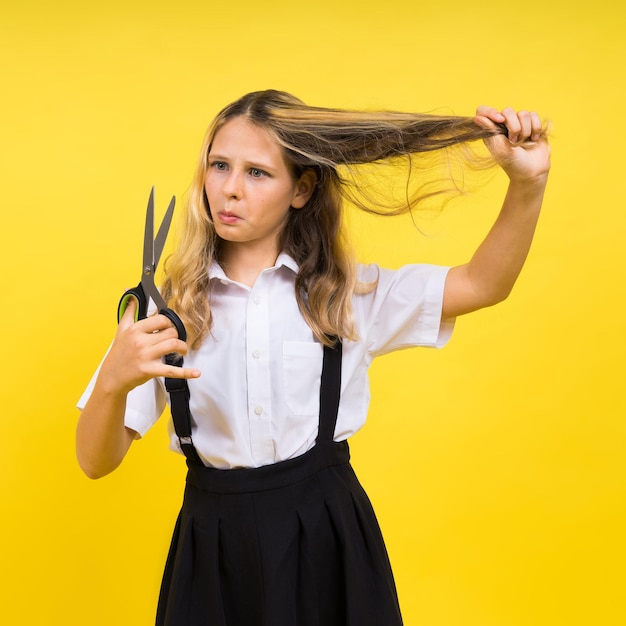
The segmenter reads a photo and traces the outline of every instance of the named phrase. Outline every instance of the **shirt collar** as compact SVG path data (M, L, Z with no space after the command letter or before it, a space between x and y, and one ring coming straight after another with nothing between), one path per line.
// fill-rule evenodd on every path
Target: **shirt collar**
M273 268L267 268L276 270L283 266L289 269L296 274L298 273L299 267L297 263L289 254L282 252L278 256ZM224 271L217 261L214 259L209 269L209 279L229 280Z
M297 274L299 270L299 267L297 263L289 254L282 252L277 258L275 265L276 268L283 266L291 270Z

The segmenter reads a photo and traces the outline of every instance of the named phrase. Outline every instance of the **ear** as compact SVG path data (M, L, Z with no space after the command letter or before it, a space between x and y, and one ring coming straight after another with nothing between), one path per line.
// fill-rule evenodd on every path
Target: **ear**
M317 182L317 176L315 172L309 169L304 172L296 182L296 190L290 206L296 209L299 209L304 207L311 197L315 189Z

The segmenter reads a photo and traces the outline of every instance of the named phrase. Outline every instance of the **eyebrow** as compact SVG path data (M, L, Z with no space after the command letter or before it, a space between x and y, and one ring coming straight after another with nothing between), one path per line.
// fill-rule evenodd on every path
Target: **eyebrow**
M272 169L272 167L269 163L265 164L261 161L257 160L253 161L254 160L246 160L245 163L248 166L253 167L257 167L265 169ZM218 160L229 161L232 159L227 156L217 153L209 152L208 155L209 158Z

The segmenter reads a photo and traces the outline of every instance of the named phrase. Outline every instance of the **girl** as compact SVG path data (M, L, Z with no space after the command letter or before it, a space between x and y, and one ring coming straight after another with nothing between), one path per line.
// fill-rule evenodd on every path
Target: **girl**
M165 316L155 315L135 323L133 303L124 314L109 352L79 404L82 409L77 431L77 457L86 474L95 479L116 469L134 440L144 435L161 414L167 399L163 381L186 392L171 401L177 429L181 415L191 420L191 432L172 432L171 447L187 454L188 474L185 495L166 566L157 613L158 626L390 626L402 624L392 573L374 513L349 464L347 439L364 424L368 405L367 369L374 357L407 346L442 346L448 341L455 317L506 299L525 261L541 206L549 168L549 148L540 118L534 113L479 107L475 118L441 117L386 112L370 113L314 108L283 92L269 91L250 93L221 111L207 132L189 198L182 240L167 266L162 292L169 306L181 316L189 333L187 343L181 341ZM353 198L366 210L383 211L367 201L368 188L356 189L349 180L360 164L392 162L400 157L419 164L419 154L484 138L492 155L511 180L498 220L468 263L451 269L417 264L394 271L355 265L341 238L342 195ZM185 367L169 366L162 357L174 351L185 356ZM411 210L420 197L409 197L403 210Z

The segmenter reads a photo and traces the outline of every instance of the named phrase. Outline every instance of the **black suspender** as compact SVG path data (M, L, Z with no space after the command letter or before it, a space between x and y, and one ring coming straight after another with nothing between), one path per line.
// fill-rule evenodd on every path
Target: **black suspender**
M170 398L171 412L175 431L178 437L181 449L187 459L193 461L201 463L201 460L193 444L191 433L192 425L191 426L192 418L189 406L190 394L187 379L165 378L165 386ZM166 355L166 363L182 367L183 363L183 358L179 355Z
M334 347L324 346L323 366L321 375L320 394L320 408L318 436L316 442L324 441L329 442L333 441L340 399L341 381L342 349L342 344L338 340Z
M333 440L340 398L341 379L342 343L338 340L334 347L324 346L323 363L320 388L320 411L318 436L316 442ZM187 379L165 378L165 387L170 396L170 403L174 427L182 451L188 460L196 462L202 462L192 442L192 418L189 406L190 394ZM182 359L176 363L182 366Z

